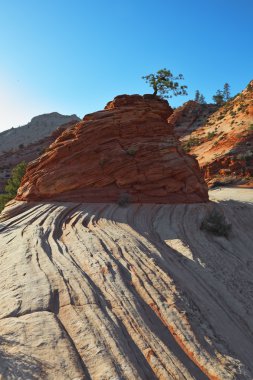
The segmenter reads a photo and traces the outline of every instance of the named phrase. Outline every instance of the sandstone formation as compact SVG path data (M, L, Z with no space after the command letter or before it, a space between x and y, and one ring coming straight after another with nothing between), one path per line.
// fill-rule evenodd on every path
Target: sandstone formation
M201 104L195 101L190 100L182 105L183 106L178 107L168 119L168 123L174 130L175 135L181 139L185 136L189 136L192 132L196 130L206 123L207 119L218 109L217 105L213 104Z
M251 81L246 89L230 100L215 112L209 115L208 119L202 121L197 118L193 127L188 126L192 118L192 112L195 113L193 102L188 102L184 106L179 108L169 119L170 125L175 128L176 134L180 137L182 144L188 152L196 157L205 176L206 180L212 182L218 179L225 183L233 181L235 182L243 178L252 181L253 173L253 81Z
M131 204L126 209L114 204L98 204L15 202L6 208L0 222L0 378L6 380L59 380L192 380L251 380L253 376L253 296L252 273L253 267L252 244L253 205L227 201L219 204L208 203L189 205L147 205ZM212 235L200 229L201 221L213 207L223 213L232 225L231 235L227 238Z
M167 102L151 96L129 95L117 96L113 101L108 103L104 110L87 115L72 128L67 130L51 145L47 152L38 159L30 164L18 192L17 200L48 200L88 202L118 202L122 204L130 202L159 203L192 203L208 201L207 188L201 176L197 161L192 157L185 154L174 135L173 130L166 121L172 111Z

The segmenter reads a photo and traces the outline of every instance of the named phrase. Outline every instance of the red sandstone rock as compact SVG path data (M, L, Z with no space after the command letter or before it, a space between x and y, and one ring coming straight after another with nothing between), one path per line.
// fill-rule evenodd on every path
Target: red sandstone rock
M178 136L188 152L196 157L207 181L212 185L213 181L229 180L230 172L233 179L251 181L251 176L253 165L253 132L252 128L253 122L253 82L252 80L242 92L217 109L216 105L200 105L193 101L189 101L179 108L168 118L168 122L174 129L176 136ZM216 112L213 112L216 108ZM209 115L207 114L208 109Z
M106 105L105 110L86 115L83 120L70 129L66 130L50 147L46 153L30 164L17 195L17 200L56 200L88 202L119 202L123 201L151 203L186 203L203 202L208 200L207 187L200 173L197 161L192 157L184 153L173 133L173 129L169 126L166 121L173 111L166 101L148 96L132 95L122 95L117 97Z
M188 135L194 131L198 129L207 121L208 117L218 109L217 105L213 104L199 104L198 102L190 100L182 105L183 106L178 107L168 119L168 124L174 128L174 132L177 137L182 138Z

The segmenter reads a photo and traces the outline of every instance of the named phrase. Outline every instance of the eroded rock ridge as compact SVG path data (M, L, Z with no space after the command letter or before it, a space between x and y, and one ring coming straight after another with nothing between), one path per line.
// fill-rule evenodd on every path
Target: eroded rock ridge
M107 104L104 110L87 115L71 129L65 131L50 147L46 153L30 164L20 187L17 199L22 200L46 200L98 202L116 202L173 203L191 203L207 201L208 197L206 184L201 176L197 161L192 157L184 153L172 129L167 123L167 118L173 111L166 101L149 96L131 95L120 95Z

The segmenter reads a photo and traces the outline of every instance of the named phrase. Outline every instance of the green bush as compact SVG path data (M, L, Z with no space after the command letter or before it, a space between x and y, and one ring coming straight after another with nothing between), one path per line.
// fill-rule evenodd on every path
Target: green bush
M127 207L130 202L130 195L127 193L124 193L120 194L120 195L118 199L118 202L117 202L120 207Z
M228 223L227 222L225 216L220 212L216 210L212 210L203 220L200 227L201 230L204 230L217 236L223 236L228 237L230 230L231 232L232 225Z
M137 150L137 148L133 146L129 147L126 151L127 154L131 156L134 156L136 154Z
M191 147L195 146L199 146L201 144L201 140L200 139L195 137L191 137L188 141L182 143L182 146L185 151L188 152L190 151Z
M207 137L208 140L212 139L216 134L214 131L212 132L208 132Z
M19 188L23 175L24 176L26 168L26 162L22 162L15 166L12 171L11 176L7 182L7 183L4 189L5 193L4 194L0 194L0 212L2 211L5 206L5 204L16 196L18 188Z

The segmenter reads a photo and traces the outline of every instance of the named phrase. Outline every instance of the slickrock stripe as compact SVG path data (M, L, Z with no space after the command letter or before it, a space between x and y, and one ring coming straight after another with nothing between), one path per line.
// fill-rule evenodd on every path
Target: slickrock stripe
M252 355L253 351L253 305L251 229L253 218L253 205L230 201L223 204L163 205L131 205L123 208L115 204L37 203L14 202L5 209L0 222L0 375L5 379L88 379L94 380L148 379L217 379L221 380L252 379L253 373ZM207 234L199 229L201 220L213 206L224 212L234 228L228 239Z

